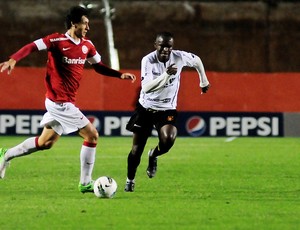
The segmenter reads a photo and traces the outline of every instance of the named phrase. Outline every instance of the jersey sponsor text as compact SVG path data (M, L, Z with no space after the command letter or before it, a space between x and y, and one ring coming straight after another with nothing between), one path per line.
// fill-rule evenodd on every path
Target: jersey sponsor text
M84 64L86 60L87 59L84 59L80 58L80 57L76 59L77 58L70 58L63 56L62 59L63 63L72 64Z

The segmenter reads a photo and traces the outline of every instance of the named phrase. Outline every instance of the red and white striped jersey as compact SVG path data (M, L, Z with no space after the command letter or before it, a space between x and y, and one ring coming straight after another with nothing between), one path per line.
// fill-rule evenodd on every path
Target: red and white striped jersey
M55 102L69 102L74 103L77 92L79 87L79 83L82 77L83 70L86 59L91 64L101 63L101 57L96 50L93 44L90 40L83 38L77 42L66 33L66 34L53 33L43 38L33 41L39 50L48 50L47 71L45 81L47 91L46 93L46 97Z

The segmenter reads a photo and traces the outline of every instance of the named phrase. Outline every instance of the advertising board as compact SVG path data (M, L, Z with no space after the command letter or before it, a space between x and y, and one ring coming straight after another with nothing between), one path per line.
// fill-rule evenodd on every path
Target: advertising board
M208 137L227 136L250 136L273 137L283 136L283 117L282 113L245 113L191 112L179 112L177 125L178 129L178 136L186 136L197 137L204 136ZM2 111L0 111L0 135L37 135L41 132L41 128L39 124L45 111L20 110L6 111ZM120 112L98 111L84 111L85 114L94 125L102 136L129 136L133 134L126 130L126 125L132 113L133 112ZM154 130L153 135L156 135Z

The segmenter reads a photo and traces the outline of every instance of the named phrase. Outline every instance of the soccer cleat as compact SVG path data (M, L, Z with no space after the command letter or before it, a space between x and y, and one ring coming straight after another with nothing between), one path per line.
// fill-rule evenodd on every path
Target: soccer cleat
M133 192L134 191L135 183L132 181L127 181L125 187L124 191L127 192Z
M94 191L94 181L92 181L86 185L84 185L80 183L79 182L78 188L81 193L93 193Z
M150 149L148 153L148 166L146 171L149 178L150 178L154 177L157 171L157 157L153 157L152 154L154 150L152 149Z
M9 164L9 162L7 162L4 158L4 156L7 151L8 150L4 148L0 148L0 179L3 179L5 175L6 168Z

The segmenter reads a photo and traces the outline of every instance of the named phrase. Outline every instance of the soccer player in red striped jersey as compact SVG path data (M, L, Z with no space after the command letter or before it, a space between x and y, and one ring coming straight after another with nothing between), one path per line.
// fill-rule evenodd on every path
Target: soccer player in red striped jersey
M107 76L123 79L130 79L133 83L136 79L135 75L128 73L122 73L108 67L101 62L101 57L92 42L86 37L89 27L88 11L80 6L76 6L71 8L66 18L66 22L67 32L64 34L54 33L26 45L11 56L9 60L0 64L1 72L7 71L9 75L18 61L35 51L48 50L48 57L45 81L46 91L46 97L45 104L47 112L44 115L41 124L44 128L40 136L28 138L23 142L14 147L6 149L1 147L0 152L0 179L4 177L7 165L13 158L27 155L40 150L50 149L60 137L61 135L76 132L84 139L80 154L81 166L80 180L78 188L82 193L93 192L93 188L92 173L94 165L98 135L97 130L86 117L75 105L75 99L80 83L85 62L88 61L97 73Z

